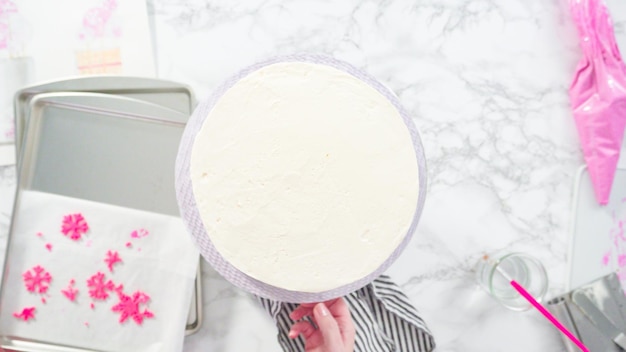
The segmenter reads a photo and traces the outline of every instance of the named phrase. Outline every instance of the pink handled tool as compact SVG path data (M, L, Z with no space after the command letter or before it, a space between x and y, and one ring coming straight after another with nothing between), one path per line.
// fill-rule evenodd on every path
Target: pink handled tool
M542 305L531 295L526 291L526 289L514 280L510 280L510 284L530 303L538 310L557 328L565 335L584 352L589 352L588 348L580 341L559 321Z

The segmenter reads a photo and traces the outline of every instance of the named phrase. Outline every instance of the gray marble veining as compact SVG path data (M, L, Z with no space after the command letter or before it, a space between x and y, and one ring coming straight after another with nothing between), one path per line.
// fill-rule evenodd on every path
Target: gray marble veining
M565 0L541 1L470 0L326 1L294 1L278 0L235 2L219 1L155 0L152 7L156 26L159 75L191 84L201 100L219 83L240 68L273 55L301 52L326 53L365 69L397 93L404 105L413 115L424 142L429 172L429 187L425 211L412 244L388 272L401 284L432 327L441 351L562 351L558 333L535 312L513 313L499 306L474 284L472 267L482 253L503 250L530 252L540 258L549 271L550 296L565 289L570 204L575 173L582 159L566 93L580 54L576 35ZM247 349L245 338L235 342L232 337L257 329L259 316L251 311L244 316L229 319L238 321L234 329L217 331L219 324L207 325L198 336L189 338L187 347L204 345L204 350L220 350L210 344L232 341L229 350ZM625 48L626 4L610 1L619 43ZM266 331L255 333L256 341L270 341L275 335ZM228 297L244 305L249 298L233 291Z
M560 293L566 284L569 215L575 171L582 162L576 130L570 113L567 92L580 52L565 0L414 0L328 1L259 0L241 1L211 0L149 0L155 42L159 76L192 85L199 99L204 99L220 82L243 67L274 55L302 52L325 53L363 68L396 92L412 115L423 139L428 165L428 192L425 210L413 242L388 272L402 286L423 315L435 335L439 351L564 351L559 335L537 312L511 312L500 306L479 289L473 280L473 265L483 253L499 250L528 252L541 259L548 271L551 296ZM277 351L276 330L251 296L235 289L207 266L203 277L205 321L201 331L185 340L185 351ZM612 12L619 45L626 49L626 2L613 0L607 2ZM14 185L12 168L1 169L2 203L0 211L0 239L5 239L5 199Z

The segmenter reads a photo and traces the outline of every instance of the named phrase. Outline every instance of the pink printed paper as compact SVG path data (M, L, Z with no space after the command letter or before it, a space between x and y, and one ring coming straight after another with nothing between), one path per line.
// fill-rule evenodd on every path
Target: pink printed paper
M15 235L10 245L12 256L3 285L12 297L0 311L0 331L16 331L18 336L34 340L54 330L55 337L90 350L128 350L128 346L150 346L156 339L166 351L181 351L189 302L193 289L194 276L199 258L192 241L185 243L184 226L179 218L38 192L24 191L21 195L14 229ZM146 236L136 239L130 237L132 231L141 228L158 229ZM60 233L64 217L69 221L68 236ZM71 239L72 226L82 236L78 242ZM44 246L49 243L53 248L49 253ZM124 247L128 241L132 244L131 248ZM134 251L141 245L142 253ZM21 313L25 307L34 309ZM70 215L82 214L82 218Z
M64 235L69 236L71 239L76 241L81 239L82 235L86 233L90 229L82 214L78 213L76 214L71 214L64 216L62 224L61 231Z
M620 153L626 120L626 69L615 41L612 23L607 9L601 0L570 0L570 7L573 19L577 26L583 55L576 69L575 75L569 90L572 109L585 159L593 185L596 198L599 204L604 205L608 203L612 185Z
M23 275L23 280L26 288L29 292L42 293L47 292L50 283L52 279L51 275L41 266L38 265L27 271Z

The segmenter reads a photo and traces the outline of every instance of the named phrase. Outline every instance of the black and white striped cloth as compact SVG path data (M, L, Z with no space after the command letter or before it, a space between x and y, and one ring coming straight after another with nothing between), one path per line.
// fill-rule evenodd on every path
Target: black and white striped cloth
M355 344L355 352L389 352L393 351L410 352L428 352L433 350L435 346L434 340L425 323L407 297L393 281L388 276L382 275L370 284L344 297L349 307L356 331ZM269 313L276 323L278 330L278 340L284 352L295 352L304 351L304 340L300 337L293 340L288 337L288 333L294 322L288 316L299 304L294 304L258 298L265 310Z

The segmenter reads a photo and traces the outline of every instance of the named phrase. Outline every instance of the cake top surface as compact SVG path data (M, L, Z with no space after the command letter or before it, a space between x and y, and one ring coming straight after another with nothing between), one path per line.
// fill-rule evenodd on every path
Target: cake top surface
M280 61L250 69L228 85L220 95L194 114L188 148L179 152L188 154L188 175L194 208L191 213L184 211L182 216L200 221L203 229L193 232L205 258L224 275L238 285L265 297L290 300L282 295L267 294L267 288L304 294L308 297L330 297L323 294L359 283L388 266L390 258L397 255L414 228L423 201L419 143L409 131L406 117L382 90L384 89L332 65L301 61ZM207 243L211 250L201 249Z

